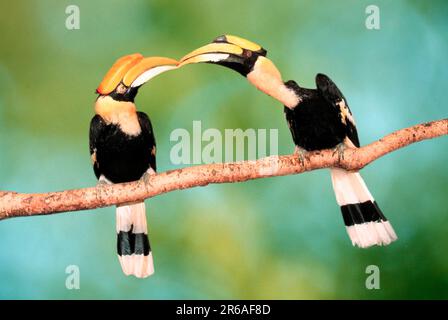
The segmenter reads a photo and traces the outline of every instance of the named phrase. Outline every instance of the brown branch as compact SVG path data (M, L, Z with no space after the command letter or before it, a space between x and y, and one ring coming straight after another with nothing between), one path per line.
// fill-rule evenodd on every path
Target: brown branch
M377 141L358 149L345 149L343 160L332 150L326 150L308 153L303 164L299 161L295 155L273 156L254 161L246 161L231 163L203 165L168 171L152 176L147 183L140 181L128 183L40 194L24 194L13 192L0 191L0 220L13 217L49 214L61 212L91 209L141 200L172 191L207 185L211 183L225 183L238 182L267 177L289 175L322 168L339 167L349 170L358 170L386 154L416 142L448 134L448 118L418 125L397 131Z

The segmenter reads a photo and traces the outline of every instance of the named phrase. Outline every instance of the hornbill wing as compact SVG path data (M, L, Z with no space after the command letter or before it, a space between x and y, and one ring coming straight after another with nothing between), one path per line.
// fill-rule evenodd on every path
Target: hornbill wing
M98 115L95 115L92 119L90 124L89 141L89 146L94 172L98 180L100 178L101 174L98 162L97 163L96 153L98 140L104 127L105 127L105 123L103 119Z
M327 76L323 74L317 74L316 79L316 85L319 92L324 99L335 108L340 112L341 119L346 126L346 132L347 136L350 140L356 147L360 147L355 121L350 109L344 96L333 81Z
M354 145L359 148L360 146L359 138L358 135L356 127L351 121L347 121L346 127L347 131L347 136Z
M289 130L290 130L293 140L293 141L296 145L299 137L296 136L296 132L299 132L298 123L298 121L296 121L296 117L294 113L294 110L292 110L286 107L284 107L284 112Z
M151 122L148 116L148 115L143 112L137 112L139 122L142 130L142 135L143 133L148 141L148 147L151 149L150 166L155 172L157 170L156 165L156 144L155 137Z

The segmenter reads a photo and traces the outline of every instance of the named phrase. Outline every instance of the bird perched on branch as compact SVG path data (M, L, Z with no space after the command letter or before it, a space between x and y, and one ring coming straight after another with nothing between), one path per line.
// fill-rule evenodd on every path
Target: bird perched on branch
M217 38L211 43L195 50L183 57L180 61L179 66L202 62L221 65L236 71L248 79L255 87L283 103L287 122L296 146L296 152L303 163L306 151L312 151L333 148L342 156L344 147L356 148L360 146L354 118L350 110L346 99L330 78L322 74L316 76L316 89L310 89L302 88L294 81L283 82L281 74L272 61L266 58L266 50L257 44L235 36L225 35ZM364 248L374 245L387 245L398 239L390 223L381 211L358 172L350 172L337 168L331 168L331 174L333 186L337 202L340 207L346 228L353 245Z
M90 151L94 172L100 183L118 183L134 181L156 172L156 142L150 119L145 113L137 111L134 100L140 86L159 74L176 68L177 60L161 57L144 57L138 53L122 57L115 62L102 81L96 91L99 95L95 103L95 115L91 121L90 128ZM152 254L147 232L145 205L143 201L138 203L130 203L117 206L116 213L117 249L119 260L124 273L141 278L151 275L154 271Z

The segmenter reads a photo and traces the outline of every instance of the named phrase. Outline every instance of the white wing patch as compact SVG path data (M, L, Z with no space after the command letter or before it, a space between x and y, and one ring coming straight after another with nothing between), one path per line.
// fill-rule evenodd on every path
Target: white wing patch
M97 154L96 156L97 149L95 148L94 147L93 152L91 155L91 160L93 166L97 161Z
M342 116L342 120L345 125L347 120L353 124L355 126L357 125L353 116L348 108L344 99L341 100L341 101L337 103L341 111Z

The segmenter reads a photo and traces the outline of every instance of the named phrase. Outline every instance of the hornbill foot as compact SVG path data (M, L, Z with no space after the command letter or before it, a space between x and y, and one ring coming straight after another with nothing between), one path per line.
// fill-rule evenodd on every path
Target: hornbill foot
M97 188L99 193L103 193L105 191L103 191L107 186L112 184L112 182L107 179L104 175L101 175L99 179L98 180L96 187Z
M142 175L141 179L146 185L150 184L150 181L151 177L155 175L157 173L151 168L150 168Z
M307 151L303 148L296 146L295 145L294 155L296 155L297 156L299 161L302 167L305 163L305 157L307 153Z
M344 142L340 143L333 149L333 157L337 152L338 154L338 158L339 162L343 162L341 161L344 160L344 152L347 148L347 147Z
M113 183L107 179L104 175L101 175L98 181L97 186L98 187L102 187L108 185Z

